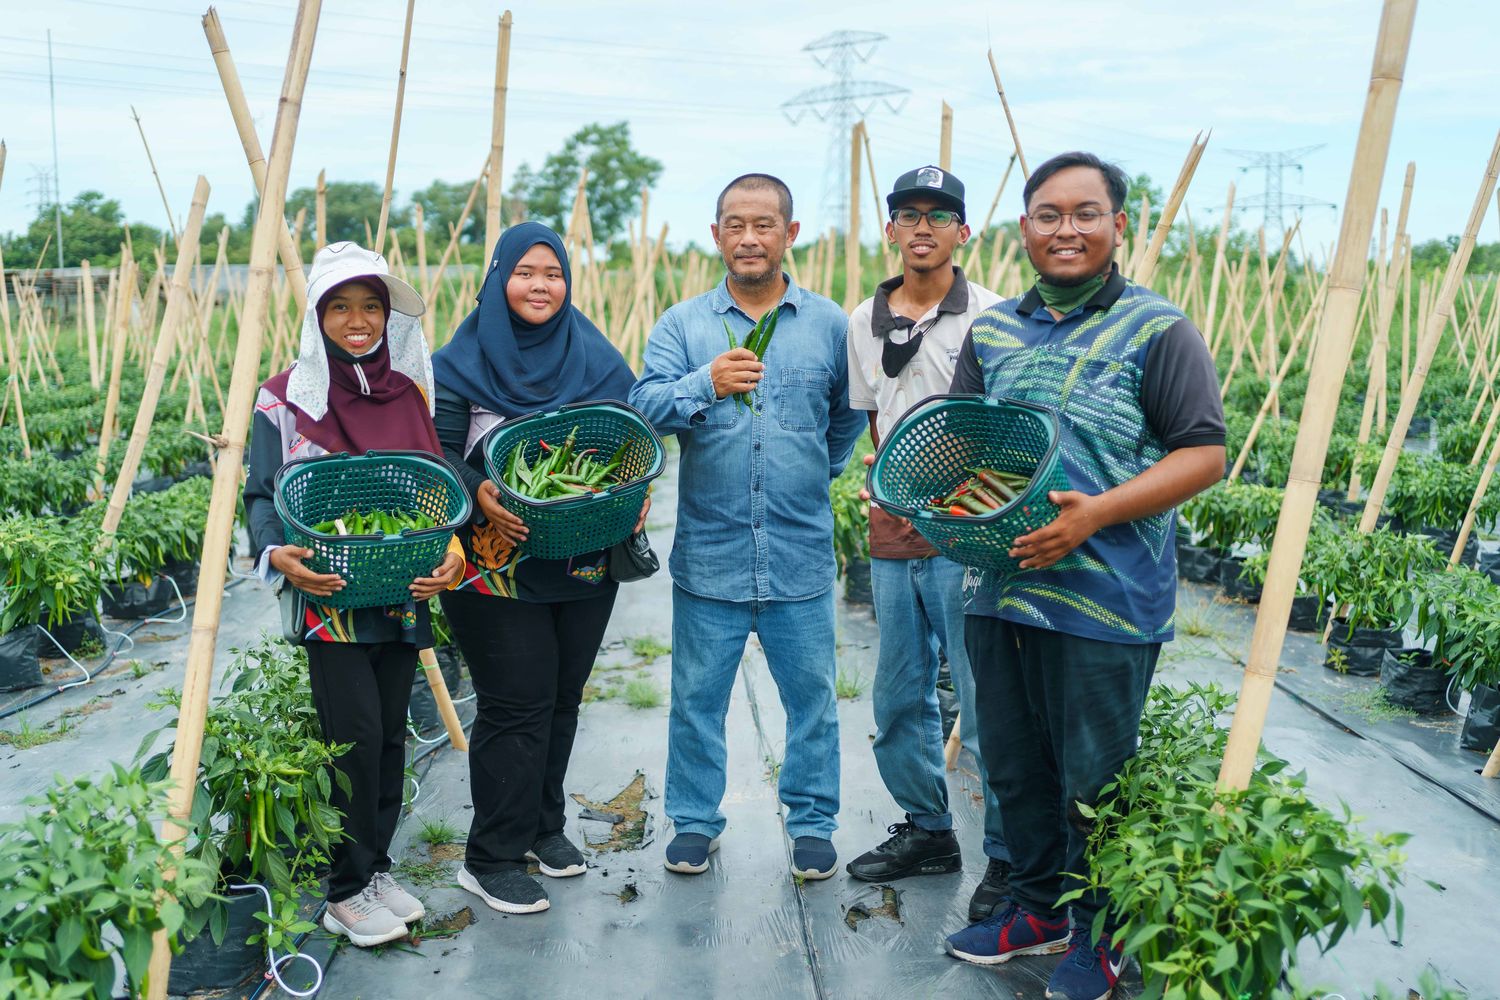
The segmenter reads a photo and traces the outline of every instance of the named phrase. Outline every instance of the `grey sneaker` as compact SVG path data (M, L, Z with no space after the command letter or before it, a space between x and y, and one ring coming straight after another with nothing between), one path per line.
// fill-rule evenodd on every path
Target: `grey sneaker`
M327 932L344 936L358 947L370 947L402 938L407 935L407 927L377 896L372 885L367 887L359 894L336 903L330 902L326 908L322 923Z
M380 872L375 874L370 884L376 898L388 908L403 923L410 924L425 916L425 909L422 902L397 883L389 873Z
M527 852L526 858L537 861L542 874L553 878L570 877L584 874L587 869L586 860L580 851L560 831L538 839L532 850Z
M527 874L524 864L506 865L497 871L474 874L466 866L461 866L456 879L462 888L481 897L489 907L503 913L526 914L547 910L550 904L546 891L538 881Z

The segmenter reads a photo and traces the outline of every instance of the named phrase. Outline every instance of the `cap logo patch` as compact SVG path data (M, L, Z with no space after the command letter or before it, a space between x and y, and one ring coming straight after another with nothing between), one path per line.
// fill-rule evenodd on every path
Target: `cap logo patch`
M915 182L916 186L924 186L941 189L944 183L944 175L941 169L934 167L925 167L918 170Z

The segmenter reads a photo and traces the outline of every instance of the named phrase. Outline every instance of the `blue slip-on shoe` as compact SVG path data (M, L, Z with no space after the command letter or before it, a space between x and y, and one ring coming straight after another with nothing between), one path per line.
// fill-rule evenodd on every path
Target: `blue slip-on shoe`
M718 849L719 840L701 834L687 833L678 833L666 848L664 863L667 870L685 874L700 874L708 869L708 856Z
M836 852L830 840L811 836L796 837L793 844L793 874L807 880L820 880L829 878L837 869L837 857Z
M1110 936L1107 932L1098 942L1093 942L1089 927L1080 927L1073 932L1067 953L1052 974L1046 990L1047 1000L1108 1000L1123 968L1124 958L1122 948L1109 944Z
M1008 900L1005 905L992 917L949 936L944 944L947 954L966 962L983 965L1002 964L1017 956L1055 954L1065 950L1069 943L1069 923L1066 915L1053 919L1044 918Z

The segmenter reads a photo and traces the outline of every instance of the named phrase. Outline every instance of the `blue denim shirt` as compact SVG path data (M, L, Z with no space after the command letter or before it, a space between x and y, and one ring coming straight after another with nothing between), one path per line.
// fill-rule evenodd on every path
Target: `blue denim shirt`
M740 343L755 321L735 304L723 281L711 291L673 306L656 323L644 352L644 371L628 401L643 412L661 434L676 434L680 445L677 524L669 566L675 584L698 596L737 602L805 599L827 592L836 577L828 483L842 471L867 420L863 413L849 408L846 347L847 317L834 302L797 286L789 278L753 408L737 404L734 397L716 400L709 371L712 360L729 349L725 321Z

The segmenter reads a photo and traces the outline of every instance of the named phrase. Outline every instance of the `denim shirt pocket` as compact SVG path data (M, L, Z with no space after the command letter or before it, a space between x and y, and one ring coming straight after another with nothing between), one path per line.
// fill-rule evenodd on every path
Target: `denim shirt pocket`
M779 383L777 407L778 420L783 430L798 432L816 431L828 408L831 374L822 369L783 367L779 371Z
M739 419L740 411L744 408L743 403L737 404L733 395L717 400L705 410L701 411L704 418L703 426L716 429L730 428L736 425Z

